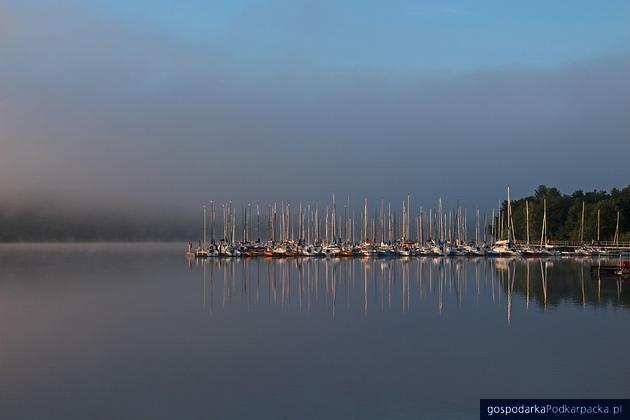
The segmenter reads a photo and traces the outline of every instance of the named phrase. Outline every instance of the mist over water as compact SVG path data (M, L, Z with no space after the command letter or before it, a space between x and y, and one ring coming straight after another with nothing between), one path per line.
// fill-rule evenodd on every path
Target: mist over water
M624 186L630 177L628 166L630 124L625 115L630 95L630 64L627 47L537 67L525 52L520 60L438 70L439 55L397 54L395 68L368 65L344 66L338 55L321 57L317 37L308 48L290 44L286 49L306 58L293 62L276 48L264 47L270 59L253 63L243 58L259 30L285 46L292 37L264 30L271 16L256 9L227 37L241 44L239 50L216 42L189 42L141 19L138 23L91 5L72 2L64 5L4 2L1 48L0 87L3 93L0 103L0 195L3 204L30 202L71 211L99 208L109 211L173 214L188 218L195 217L201 204L232 201L238 206L279 202L329 202L332 191L359 206L363 198L398 202L411 192L415 203L435 203L438 197L470 207L492 208L504 195L505 186L511 184L515 198L531 193L540 183L555 186L566 192ZM313 14L308 5L296 4L277 16L279 32L293 26L299 39L305 34L294 23L320 19L338 29L343 28L328 6ZM360 29L337 40L362 45L361 36L372 36ZM424 12L399 10L401 22L411 25L409 15L421 20ZM362 62L358 47L345 52L346 62ZM438 13L433 19L454 18L449 11ZM463 14L458 19L476 19L475 14ZM379 63L377 50L369 63ZM315 24L316 34L326 34Z
M0 328L3 336L0 383L0 412L11 419L121 418L222 418L226 419L273 418L417 418L419 412L431 418L478 418L479 398L625 398L630 392L627 381L630 367L623 361L629 338L625 333L630 314L629 284L590 275L591 259L554 258L543 260L451 258L339 259L226 259L186 260L178 244L96 244L88 245L0 245Z

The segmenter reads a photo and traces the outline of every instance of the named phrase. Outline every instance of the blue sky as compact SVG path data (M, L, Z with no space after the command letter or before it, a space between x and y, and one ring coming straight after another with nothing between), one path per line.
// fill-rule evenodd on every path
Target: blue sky
M439 1L381 0L316 1L284 0L181 1L167 0L90 0L104 13L114 15L138 25L151 25L168 35L188 43L203 44L230 51L231 55L242 62L263 66L262 70L271 70L293 64L333 70L412 72L457 72L501 66L522 65L545 67L561 65L567 62L619 52L630 46L630 2L621 0L500 1L496 0L447 2Z

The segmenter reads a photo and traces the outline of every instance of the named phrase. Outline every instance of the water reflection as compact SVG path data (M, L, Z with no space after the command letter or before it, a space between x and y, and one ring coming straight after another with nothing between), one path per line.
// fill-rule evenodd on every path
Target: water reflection
M485 305L505 306L507 323L511 324L514 307L521 307L529 311L533 306L543 311L552 310L563 304L579 305L583 310L606 306L630 309L629 284L619 279L603 278L590 269L598 260L582 259L557 259L553 260L432 258L395 259L220 259L189 260L189 270L203 277L201 304L212 314L236 303L245 305L248 312L263 304L277 306L284 312L326 310L334 320L340 311L359 311L365 316L389 311L412 312L416 306L430 305L440 314L450 311L461 312L472 306Z
M590 274L591 260L503 260L448 258L371 259L210 259L206 261L183 260L179 244L126 244L30 245L0 247L0 390L0 412L5 419L137 419L215 418L228 420L289 418L294 419L471 419L478 418L479 397L622 398L630 394L630 368L626 355L630 340L625 332L630 319L628 285Z

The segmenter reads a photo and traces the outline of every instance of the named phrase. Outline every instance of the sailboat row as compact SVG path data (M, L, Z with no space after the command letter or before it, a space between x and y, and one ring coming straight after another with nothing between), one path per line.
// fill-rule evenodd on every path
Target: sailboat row
M402 213L399 217L388 202L387 209L384 202L370 214L367 199L365 199L358 229L355 211L351 211L349 198L344 206L343 215L338 214L334 193L331 205L320 212L319 206L299 205L297 216L293 215L290 204L276 203L268 207L266 226L267 239L261 239L261 207L249 205L241 210L238 236L235 207L230 203L222 205L219 212L222 217L222 233L216 230L217 209L212 201L209 206L203 206L203 237L193 251L193 243L189 241L187 255L193 257L294 257L298 256L329 257L457 256L480 257L542 257L563 255L584 256L606 256L619 255L619 251L583 244L584 205L582 211L580 238L581 246L570 249L558 249L549 243L547 227L547 204L545 199L544 204L540 243L530 243L529 214L529 203L526 202L527 221L525 241L516 241L509 186L507 192L507 211L492 212L491 224L487 224L487 216L481 224L480 211L476 209L474 238L468 238L468 211L459 206L448 212L443 209L442 198L438 200L437 209L430 208L428 213L421 208L416 216L412 218L410 196L401 202ZM210 222L210 238L208 238L208 218ZM599 244L599 216L598 212L598 240Z

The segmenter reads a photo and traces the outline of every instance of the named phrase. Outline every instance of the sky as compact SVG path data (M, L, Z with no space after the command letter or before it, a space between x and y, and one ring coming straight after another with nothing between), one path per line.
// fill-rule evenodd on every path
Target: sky
M265 204L275 201L329 202L332 191L357 203L364 198L397 202L410 193L415 205L433 206L440 195L449 203L489 209L504 197L507 184L515 197L530 195L539 184L555 185L564 192L627 186L630 180L630 1L368 1L234 0L230 1L116 0L0 0L0 198L5 204L37 200L57 206L138 208L194 214L208 201Z

